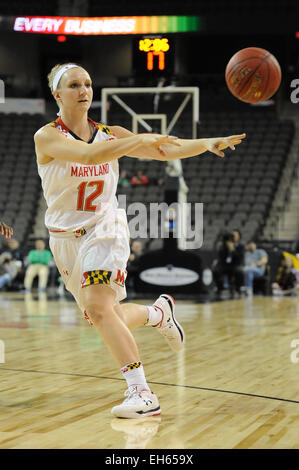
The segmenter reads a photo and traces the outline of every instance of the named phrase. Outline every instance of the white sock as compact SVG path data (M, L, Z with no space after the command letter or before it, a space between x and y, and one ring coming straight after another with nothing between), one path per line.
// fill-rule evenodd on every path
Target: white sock
M141 391L139 390L145 389L150 390L150 388L147 383L146 380L142 363L140 362L134 362L122 367L121 370L122 373L127 382L128 388L133 387L137 387L137 390Z
M162 318L162 311L160 308L153 306L147 306L148 316L148 320L146 324L147 325L151 326L155 326L161 322Z

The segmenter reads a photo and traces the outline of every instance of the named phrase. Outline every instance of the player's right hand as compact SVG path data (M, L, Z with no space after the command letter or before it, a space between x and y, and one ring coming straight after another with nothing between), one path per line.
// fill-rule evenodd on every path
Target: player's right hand
M5 224L4 222L0 222L0 233L2 236L3 234L5 238L10 239L13 234L13 229Z
M226 155L221 151L229 147L231 150L235 150L235 146L240 144L246 136L246 134L244 133L239 135L234 135L227 137L211 138L207 138L205 141L206 150L207 150L221 157L223 157Z

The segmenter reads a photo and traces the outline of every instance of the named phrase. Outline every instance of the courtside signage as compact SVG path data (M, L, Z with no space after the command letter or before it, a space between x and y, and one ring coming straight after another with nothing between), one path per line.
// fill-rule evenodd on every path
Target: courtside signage
M193 16L144 16L122 17L60 17L24 16L15 18L13 27L14 31L26 33L77 35L102 35L164 33L173 33L199 31L203 30L203 22L201 17Z
M161 267L152 268L142 271L139 276L142 281L151 284L155 285L172 286L181 286L191 284L195 282L199 279L199 275L195 271L188 269L179 267L169 266Z

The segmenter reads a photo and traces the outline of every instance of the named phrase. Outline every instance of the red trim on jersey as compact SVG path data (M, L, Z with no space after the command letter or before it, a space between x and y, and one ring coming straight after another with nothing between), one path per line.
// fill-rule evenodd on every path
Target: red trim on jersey
M65 230L50 230L49 228L49 232L55 233L66 232Z
M89 117L88 116L88 121L92 123L93 124L95 128L99 128L100 123L97 123L94 121Z
M63 122L60 116L56 119L56 121L55 122L62 127L62 129L66 131L66 132L70 132L70 128L69 130L66 125ZM88 121L92 123L95 128L98 128L98 126L92 119L88 117Z
M65 125L60 117L58 117L55 122L57 123L57 127L59 124L64 132L65 131L67 133L69 133L69 130L66 125Z
M94 128L99 130L109 135L114 136L110 138L115 138L115 134L106 126L100 123L98 123L94 121L89 117L88 116L88 120L94 127ZM59 126L61 127L61 131L64 133L71 133L72 135L72 132L63 122L60 116L49 124L56 128Z

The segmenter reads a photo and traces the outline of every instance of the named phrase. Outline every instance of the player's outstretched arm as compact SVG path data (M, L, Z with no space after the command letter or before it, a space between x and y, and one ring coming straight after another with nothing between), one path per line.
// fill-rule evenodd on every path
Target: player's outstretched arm
M167 148L180 146L176 137L166 136L155 134L142 134L136 135L132 133L124 138L97 142L89 144L85 142L76 140L68 139L61 132L50 126L45 126L34 134L35 145L38 162L43 165L54 159L80 163L88 165L108 162L129 154L139 147L151 149L150 155L155 152L160 158L165 160L165 153L161 146L167 144Z
M189 158L187 157L198 155L207 151L209 151L223 158L225 155L223 151L227 148L234 150L237 145L239 145L246 136L246 134L244 133L240 135L234 135L226 137L195 139L186 140L184 139L178 139L181 146L180 150L174 149L168 149L165 155L169 154L170 159L181 158ZM200 151L196 152L198 148ZM165 150L163 145L162 149L163 148Z
M127 155L131 157L140 158L149 158L167 161L186 158L199 155L207 151L209 151L221 157L225 157L223 150L229 147L234 151L237 144L238 146L246 136L245 132L244 134L225 137L196 139L177 139L176 145L170 145L166 142L161 144L159 153L152 147L139 146L129 153ZM131 132L119 126L112 126L110 128L119 139L125 138L131 135L136 135ZM164 153L161 159L161 149ZM151 134L157 136L160 134Z

